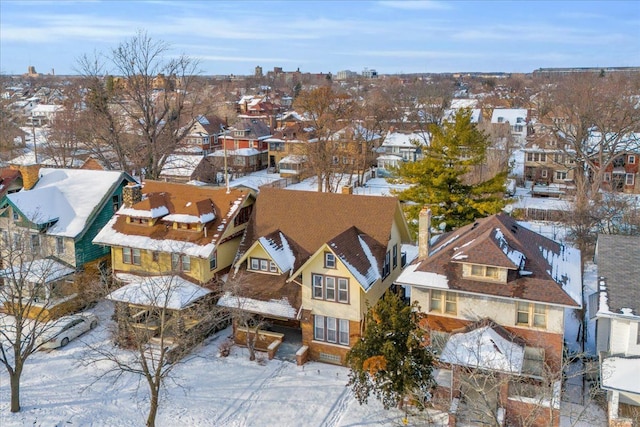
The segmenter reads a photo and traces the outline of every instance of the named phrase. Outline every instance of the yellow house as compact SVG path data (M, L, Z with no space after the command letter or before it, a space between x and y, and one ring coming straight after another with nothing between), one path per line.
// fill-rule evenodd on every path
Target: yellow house
M206 284L231 265L250 215L255 198L249 190L233 190L226 192L224 188L201 187L183 184L147 181L140 185L129 185L123 189L123 205L94 239L94 243L111 247L112 269L117 276L122 273L145 275L179 274L197 284Z
M229 291L218 303L248 312L275 325L292 327L301 331L301 349L298 353L298 362L303 363L307 359L343 364L345 355L361 334L368 305L373 305L390 287L404 266L403 245L410 243L410 234L398 200L391 197L365 196L346 194L308 192L263 188L258 196L254 215L251 219L229 282Z

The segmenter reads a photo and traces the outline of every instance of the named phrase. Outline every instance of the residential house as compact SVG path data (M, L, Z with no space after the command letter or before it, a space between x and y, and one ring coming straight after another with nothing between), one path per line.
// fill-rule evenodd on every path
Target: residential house
M504 213L485 218L441 236L434 243L430 236L430 210L423 209L419 219L419 258L402 272L396 283L410 289L411 301L419 304L423 313L421 324L428 335L430 344L438 356L438 370L434 373L438 384L434 396L434 403L450 410L450 425L481 422L496 425L522 425L524 417L540 426L558 425L565 322L570 312L581 307L580 252L528 230Z
M524 154L524 180L531 182L533 186L533 195L558 197L564 195L574 184L575 156L575 151L568 147L563 146L561 142L552 134L539 127L534 134L529 137L523 150Z
M29 117L27 119L27 125L40 126L50 124L54 120L56 115L63 110L64 107L61 105L45 104L38 104L31 109Z
M621 427L637 426L640 421L640 359L640 284L637 279L640 275L640 237L636 236L610 235L600 234L597 241L595 257L598 271L599 292L590 296L590 308L596 308L596 348L599 358L601 386L607 393L609 425Z
M305 151L306 153L305 144L314 143L313 129L307 127L301 122L293 124L288 124L274 131L272 136L266 140L269 147L269 168L279 172L283 177L298 176L304 172L306 160Z
M360 337L367 307L374 304L390 287L404 266L406 258L404 246L410 242L409 230L397 198L288 190L262 187L258 197L254 213L250 221L229 281L230 291L220 300L219 304L252 314L274 326L287 326L301 332L302 347L298 352L298 364L308 359L340 364L345 363L345 355ZM236 333L243 330L236 325Z
M5 195L0 201L0 232L3 242L2 256L24 250L30 260L53 259L55 264L48 264L51 270L62 271L57 264L66 265L73 272L85 271L89 275L99 269L104 270L109 250L94 244L92 240L120 206L122 199L122 188L134 179L122 172L46 168L39 171L38 180L32 187L25 186L25 190ZM82 275L76 275L76 287L65 287L65 291L51 294L56 299L42 302L52 318L74 309L83 297ZM6 265L5 268L13 267L14 271L21 271L23 267ZM58 280L57 272L54 279Z
M190 128L181 149L182 152L189 152L192 154L208 154L222 147L218 140L218 136L224 129L227 125L225 121L216 116L205 116L201 115L196 118Z
M491 123L494 124L499 124L508 123L510 127L511 133L516 141L522 144L525 142L528 134L528 113L527 109L496 108L492 112Z
M429 143L429 135L425 133L407 133L399 132L392 128L384 138L384 140L380 146L376 151L380 154L377 159L378 176L383 176L388 175L392 169L397 168L404 162L414 162L423 158L423 150Z
M167 157L160 174L160 179L166 181L184 183L191 181L196 181L209 184L218 182L218 173L224 170L217 167L213 157L211 157L195 154L189 154L173 153Z
M171 330L162 332L180 335L190 328L201 324L192 309L202 303L213 303L209 299L217 295L210 290L216 290L216 279L227 271L233 260L252 210L255 198L252 192L245 190L215 188L157 181L146 181L140 185L125 186L123 205L95 237L94 243L110 248L114 277L124 285L107 296L116 302L121 317L118 323L122 331L128 331L127 324L136 324L140 328L148 331L151 339L160 332L161 320L149 314L160 308ZM178 327L171 322L180 319Z
M214 157L217 164L223 165L226 157L226 163L228 168L239 174L244 174L264 169L268 166L268 145L266 141L271 135L271 130L269 126L257 119L243 119L225 131L219 138L222 148L211 153L210 156Z
M352 171L362 174L367 170L376 165L377 149L382 141L382 137L371 130L367 129L360 124L356 123L345 127L331 135L329 139L335 146L336 149L332 159L334 167L341 169L347 168Z
M638 166L640 162L640 134L637 134L637 145L634 147L630 146L621 151L605 169L604 177L603 189L610 191L629 193L636 194L640 193L640 170Z

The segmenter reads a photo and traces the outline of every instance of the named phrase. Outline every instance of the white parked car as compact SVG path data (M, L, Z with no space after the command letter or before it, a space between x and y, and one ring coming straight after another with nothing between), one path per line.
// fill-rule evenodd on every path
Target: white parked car
M38 341L42 348L51 349L65 346L72 340L86 332L96 327L98 323L97 317L93 314L89 313L83 314L76 314L65 316L53 321L42 334Z

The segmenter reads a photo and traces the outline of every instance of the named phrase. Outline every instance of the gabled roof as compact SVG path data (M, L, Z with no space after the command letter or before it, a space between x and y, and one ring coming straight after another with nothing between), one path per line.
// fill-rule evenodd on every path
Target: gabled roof
M230 129L231 131L236 130L243 130L248 131L248 135L245 135L243 138L257 139L267 137L271 135L271 131L268 125L260 120L253 118L255 119L243 119L239 121L233 126ZM233 132L225 131L225 137L229 137L233 138Z
M22 179L20 171L6 168L2 168L4 169L0 169L0 199L11 190L18 189L22 187Z
M596 254L596 260L600 282L600 288L601 296L598 314L611 314L640 316L640 236L631 236L600 234L597 241Z
M396 214L403 215L397 198L302 191L296 191L266 187L262 187L254 208L254 213L247 227L247 234L239 250L242 253L251 246L254 240L278 230L298 244L310 254L315 253L320 247L351 227L355 227L386 248ZM406 242L410 240L408 229L400 231L406 233L402 241Z
M512 218L502 213L485 218L441 236L435 244L430 248L429 257L418 260L401 274L397 282L414 286L434 287L484 295L576 307L581 305L581 284L580 251L556 242L530 230L519 224ZM507 268L518 271L510 274L507 283L499 283L475 280L467 277L462 277L462 267L459 263L472 263Z
M417 149L416 143L422 146L426 146L424 136L429 136L426 134L422 135L417 133L407 133L393 132L389 131L385 137L384 142L380 145L386 147L397 147L411 149Z
M32 189L27 191L23 190L6 196L8 201L29 221L37 225L45 225L54 224L47 229L46 233L51 235L76 238L81 236L91 224L93 219L103 205L108 201L118 185L124 180L132 180L125 173L114 171L103 171L72 169L45 168L40 170L40 179Z
M363 233L355 227L351 227L326 243L330 248L351 273L358 281L366 292L377 280L381 278L381 269L386 253L386 245L384 246L369 236Z
M294 241L289 239L280 231L276 230L268 235L258 238L258 242L268 254L271 260L276 263L278 267L283 273L288 271L291 275L309 255L309 254L301 248Z
M178 154L172 154L167 156L167 160L163 166L160 176L170 176L189 177L193 174L204 158L202 155Z
M165 252L178 252L193 256L204 258L209 257L222 240L229 226L233 226L234 219L248 198L253 196L248 190L232 189L228 194L224 188L217 188L156 181L144 181L142 189L144 200L135 204L132 208L122 207L117 213L98 234L93 243L111 246L121 246L125 244L130 247ZM143 226L127 223L125 218L129 215L134 217L161 218L154 226ZM167 223L177 222L205 224L203 232L196 232L189 230L175 229Z

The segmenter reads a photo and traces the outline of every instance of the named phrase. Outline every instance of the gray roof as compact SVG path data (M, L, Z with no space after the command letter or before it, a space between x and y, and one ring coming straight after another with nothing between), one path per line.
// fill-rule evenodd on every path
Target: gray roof
M598 276L604 278L606 285L609 310L614 313L620 313L622 308L630 308L636 316L640 315L640 236L607 235L601 234L598 238L596 254L596 260L598 268Z

